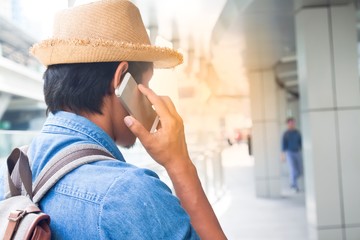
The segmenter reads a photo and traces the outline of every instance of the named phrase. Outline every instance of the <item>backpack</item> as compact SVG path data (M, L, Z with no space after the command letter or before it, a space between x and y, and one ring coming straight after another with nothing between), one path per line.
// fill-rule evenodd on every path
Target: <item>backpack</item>
M51 239L50 219L49 215L41 211L38 204L42 198L51 187L67 173L84 164L102 160L114 160L113 156L105 149L97 145L91 144L74 144L57 153L45 166L39 174L34 183L32 181L32 174L28 158L26 154L26 146L21 148L15 148L7 159L7 164L8 172L5 181L5 189L10 190L6 193L5 200L0 201L0 239L8 240L13 239Z

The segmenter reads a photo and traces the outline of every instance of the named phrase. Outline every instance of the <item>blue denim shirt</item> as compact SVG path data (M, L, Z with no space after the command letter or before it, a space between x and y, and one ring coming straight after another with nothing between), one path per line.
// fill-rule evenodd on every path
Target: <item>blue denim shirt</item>
M293 130L288 130L283 134L282 141L282 151L284 152L288 151L292 152L296 152L300 151L302 146L302 142L301 135L299 131L295 129L291 129Z
M35 179L51 157L63 148L71 144L84 143L93 143L103 146L115 156L119 161L100 161L81 166L63 177L45 196L40 202L40 208L51 216L52 239L196 239L200 239L190 223L190 218L181 206L177 197L173 195L167 185L163 183L153 171L139 168L125 162L124 158L114 142L104 131L86 118L67 112L58 112L54 115L50 114L40 134L35 137L28 150L29 159L32 160L33 180ZM0 183L0 199L4 199L4 186ZM0 181L3 182L4 174L0 175ZM2 171L6 167L2 166Z

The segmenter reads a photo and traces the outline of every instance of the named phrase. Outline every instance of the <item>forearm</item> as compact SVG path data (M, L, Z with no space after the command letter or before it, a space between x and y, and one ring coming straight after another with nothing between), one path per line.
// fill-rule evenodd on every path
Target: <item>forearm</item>
M169 169L167 171L172 181L176 194L180 200L181 204L187 212L191 218L191 222L193 226L199 235L201 239L226 239L226 237L222 230L220 225L210 204L204 192L199 178L195 167L190 160L187 160L188 163L181 167Z

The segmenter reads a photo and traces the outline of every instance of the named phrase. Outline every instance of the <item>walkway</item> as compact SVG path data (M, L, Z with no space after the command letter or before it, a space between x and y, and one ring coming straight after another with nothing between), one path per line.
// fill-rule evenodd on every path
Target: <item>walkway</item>
M272 199L256 198L255 193L253 169L253 160L245 154L242 147L234 145L223 152L223 158L225 182L227 188L225 197L214 206L215 211L224 230L229 240L308 240L304 197L303 193L297 194L283 193L283 197L278 199Z

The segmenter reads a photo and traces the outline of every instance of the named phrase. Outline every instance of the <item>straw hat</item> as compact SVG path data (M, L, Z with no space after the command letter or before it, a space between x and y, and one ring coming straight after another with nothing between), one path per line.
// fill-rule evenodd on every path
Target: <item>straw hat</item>
M182 55L173 49L155 46L152 46L142 20L139 10L134 4L127 0L103 0L63 10L56 14L54 21L53 37L36 44L30 49L30 53L38 59L44 65L49 65L67 63L101 62L118 61L138 61L153 62L156 68L170 68L182 63L183 59Z

